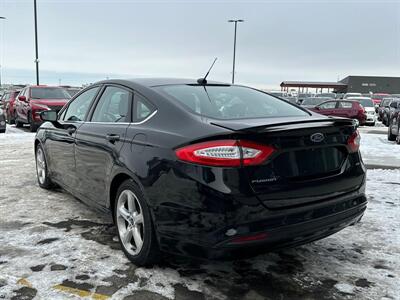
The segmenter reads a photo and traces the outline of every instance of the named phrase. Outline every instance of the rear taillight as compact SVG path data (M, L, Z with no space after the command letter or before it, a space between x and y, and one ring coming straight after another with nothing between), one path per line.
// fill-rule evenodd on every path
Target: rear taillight
M235 140L218 140L216 141L209 141L186 146L178 149L175 152L179 160L202 165L228 167L234 167L254 165L260 164L268 158L275 150L272 146L264 145L249 141Z
M350 151L351 152L353 153L358 151L360 146L360 142L361 138L359 133L357 129L349 138L347 143Z

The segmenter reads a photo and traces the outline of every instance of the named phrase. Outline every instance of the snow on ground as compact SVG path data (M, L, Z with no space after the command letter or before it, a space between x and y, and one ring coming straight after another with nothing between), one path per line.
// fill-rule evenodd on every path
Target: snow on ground
M11 132L0 136L0 299L78 299L72 293L79 291L90 291L80 296L89 299L90 293L95 292L94 298L103 299L108 296L114 299L400 299L400 218L400 169L388 170L368 170L367 181L368 208L361 222L325 239L298 248L271 253L244 260L227 262L196 262L166 256L161 264L153 268L137 268L125 258L115 238L115 229L108 218L92 210L70 195L60 190L50 192L39 188L36 182L32 142L34 135L11 127ZM377 153L385 148L382 144L392 147L378 138L384 135L362 133L363 142L362 147ZM400 146L394 145L392 149L398 153L396 159L400 154Z
M387 136L387 127L376 128L374 127L362 127L358 130L360 130L361 136L361 151L363 159L366 164L375 165L379 165L387 167L400 167L400 146L394 142L388 141Z

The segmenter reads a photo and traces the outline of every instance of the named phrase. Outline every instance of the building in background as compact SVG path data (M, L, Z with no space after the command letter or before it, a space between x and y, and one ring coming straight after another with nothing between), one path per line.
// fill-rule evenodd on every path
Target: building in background
M340 93L356 92L363 93L377 93L400 94L400 77L369 76L348 76L337 82L321 82L299 81L284 81L280 84L282 91L289 91L289 89L297 88L299 92L308 92L308 89L315 89L316 92L333 91Z

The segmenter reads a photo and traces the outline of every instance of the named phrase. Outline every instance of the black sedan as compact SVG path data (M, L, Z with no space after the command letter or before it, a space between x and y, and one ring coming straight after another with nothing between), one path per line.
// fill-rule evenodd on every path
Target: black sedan
M163 252L207 258L228 258L257 253L280 247L295 246L323 238L359 221L366 209L365 184L365 169L359 153L359 135L352 120L322 116L260 91L248 87L198 80L156 79L108 80L97 83L81 91L57 114L53 111L41 112L41 118L46 121L36 133L35 150L38 182L41 187L48 188L58 185L90 205L112 214L123 251L130 260L139 265L154 263Z

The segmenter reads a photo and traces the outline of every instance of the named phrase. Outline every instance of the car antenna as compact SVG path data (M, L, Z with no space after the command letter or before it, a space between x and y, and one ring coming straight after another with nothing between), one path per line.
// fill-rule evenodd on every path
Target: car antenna
M217 59L217 57L216 57L213 62L211 66L206 74L204 78L199 78L197 81L197 83L201 85L205 85L207 84L207 80L206 79L214 65Z

